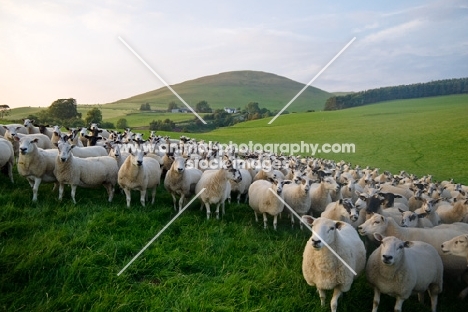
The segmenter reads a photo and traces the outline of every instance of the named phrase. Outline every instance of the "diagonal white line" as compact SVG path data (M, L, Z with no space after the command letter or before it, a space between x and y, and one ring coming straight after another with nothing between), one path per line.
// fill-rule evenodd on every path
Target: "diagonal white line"
M269 124L273 123L284 110L302 94L305 89L313 83L330 65L348 48L353 42L356 38L355 36L341 51L336 54L334 58L328 62L326 66L318 73L314 76L314 77L308 84L304 86L302 90L300 90L298 94L294 97L285 105L281 111L277 113L273 119L269 122L267 123Z
M203 188L199 193L195 195L193 199L189 201L189 203L184 207L179 212L162 230L157 233L155 237L151 240L150 241L127 265L116 275L119 276L138 258L155 240L173 223L171 222L175 221L185 210L194 200L200 196L202 192L204 192L206 188Z
M357 274L334 250L311 228L309 224L304 221L279 195L274 191L270 187L269 191L273 193L290 211L292 213L314 234L319 238L322 242L339 260L355 275L357 275Z
M187 108L191 110L191 111L199 120L205 124L207 124L202 118L202 117L198 115L190 105L185 102L183 98L178 95L172 88L169 84L167 84L165 80L164 80L152 69L150 65L145 62L142 57L129 46L126 41L119 36L119 40L140 60L160 81L182 102Z

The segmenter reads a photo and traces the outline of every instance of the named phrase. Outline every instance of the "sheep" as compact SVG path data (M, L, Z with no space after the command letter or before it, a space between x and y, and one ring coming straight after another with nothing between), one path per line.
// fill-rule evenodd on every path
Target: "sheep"
M100 146L93 146L81 147L74 145L74 147L72 150L72 154L77 157L83 158L92 157L103 156L107 156L109 155L104 147Z
M196 168L187 166L187 159L183 157L179 156L174 159L170 168L167 172L164 181L164 186L166 190L170 193L173 199L174 210L177 211L176 204L176 195L180 196L179 203L179 212L183 207L185 198L187 198L195 194L195 187L197 183L200 179L202 175L202 171Z
M63 196L64 185L67 184L71 185L71 198L76 205L75 195L77 186L84 187L96 187L103 184L108 194L108 201L111 202L114 194L114 187L117 182L118 168L116 160L109 156L105 156L82 158L77 157L72 154L72 149L76 146L65 142L57 143L58 150L58 154L56 158L54 173L59 183L59 200L62 200Z
M428 219L424 217L428 214L426 213L418 213L411 211L406 211L400 210L401 214L402 212L401 225L403 227L414 227L425 228L429 228L434 226L432 222Z
M422 204L421 208L416 209L415 212L418 213L426 213L426 218L430 220L434 226L436 226L442 223L440 217L437 212L436 209L437 209L436 205L439 201L439 199L431 199L433 198L427 199L426 198L422 200Z
M335 202L330 203L326 208L324 212L321 213L321 217L322 217L337 221L342 221L347 223L352 224L358 220L359 216L355 206L352 202L352 198L345 198Z
M463 257L466 259L465 263L468 263L468 234L463 234L454 237L451 239L442 243L441 248L442 252L447 255L451 255ZM466 287L459 293L459 298L464 299L468 294L468 287ZM464 273L466 275L462 276L466 283L468 283L468 274Z
M5 170L12 183L14 183L13 170L15 159L14 153L13 146L11 142L3 138L0 138L0 168L5 168Z
M39 127L35 126L34 124L34 120L32 119L23 119L23 123L24 127L28 130L28 134L34 134L41 133Z
M140 201L143 207L145 206L146 192L151 189L152 193L152 197L151 204L154 204L157 186L160 184L161 172L159 162L150 157L144 157L146 153L139 149L133 151L129 149L130 154L118 171L118 184L124 191L126 195L126 199L127 207L130 208L131 198L131 190L140 190Z
M46 135L40 134L25 134L18 131L22 128L21 127L9 126L4 126L5 130L5 139L9 140L12 144L14 149L15 158L18 159L19 153L19 142L22 137L27 136L31 138L38 138L37 145L41 148L45 149L49 149L53 148L51 141Z
M320 183L315 183L311 185L310 195L311 199L311 203L310 210L316 214L319 214L323 212L328 204L332 202L332 199L330 193L333 191L339 191L339 186L336 182L332 177L325 177L321 172Z
M230 184L229 180L234 180L241 181L241 176L239 170L232 168L232 162L227 161L225 167L215 170L205 170L195 186L195 193L199 193L204 188L206 189L200 194L199 198L202 203L206 207L207 219L209 219L211 214L210 205L215 203L216 207L216 218L219 219L219 208L222 207L222 213L225 214L224 207L225 201L229 195L226 190L228 187L230 193Z
M466 269L466 264L463 259L459 259L456 256L443 254L440 247L443 242L452 238L457 235L466 234L468 231L468 224L464 223L445 224L432 227L434 228L411 228L399 226L394 219L375 213L363 224L358 227L359 235L372 235L376 233L387 236L394 236L402 240L419 241L423 241L432 245L438 251L444 265L444 273L455 276L461 276Z
M448 224L456 222L462 222L465 218L468 213L468 200L459 200L451 205L450 204L438 206L436 211L439 216L442 223Z
M284 179L284 174L277 170L274 170L260 169L253 178L253 182L257 181L258 180L268 180L269 178L274 179Z
M373 312L377 312L380 301L380 296L382 292L396 298L394 311L401 311L403 302L407 299L414 293L418 293L419 301L423 304L424 292L428 290L431 300L431 306L432 312L436 312L438 298L438 294L442 292L443 284L443 263L435 248L430 244L420 241L403 241L393 236L385 237L377 233L374 236L381 244L369 257L366 267L366 275L367 279L374 289Z
M358 195L356 195L360 193L364 190L355 182L354 178L348 178L344 177L346 184L346 186L341 187L340 191L341 193L341 197L344 198L351 198L352 202L356 202L357 198L358 200ZM358 193L355 192L358 191Z
M310 188L312 181L306 178L302 178L300 181L300 184L292 183L284 185L283 190L283 195L285 203L287 204L300 216L307 214L310 208L311 202L311 198L309 194ZM291 212L290 216L292 225L294 224L294 216ZM302 222L300 222L300 226L302 230Z
M405 186L397 185L399 186L394 186L390 184L382 184L380 188L380 191L383 193L391 193L400 195L408 199L414 195L412 191L408 188L410 187Z
M333 295L330 305L332 311L336 311L339 297L343 292L347 292L350 288L354 279L364 270L366 261L366 251L363 243L355 229L350 225L345 222L332 220L325 218L319 218L315 219L309 215L305 215L301 218L310 225L312 225L312 236L304 248L302 266L303 277L310 286L315 286L319 292L322 308L325 304L326 295L325 290L330 289L334 289ZM345 266L344 264L331 250L335 251L349 267ZM349 268L353 269L356 274L356 276Z
M242 178L243 179L239 182L232 180L230 180L231 188L231 193L237 193L237 204L240 204L240 200L242 195L245 195L245 202L247 202L248 198L248 189L250 186L252 182L252 178L248 170L240 168L239 170Z
M37 144L38 139L28 136L26 136L20 139L19 148L20 153L17 166L18 173L27 179L33 190L33 196L32 201L37 202L39 186L42 182L47 183L56 183L57 181L54 171L55 167L55 160L58 153L57 149L51 149L45 150L38 147Z
M109 154L109 156L114 157L112 158L116 159L119 169L125 161L126 159L130 154L131 153L125 152L121 152L120 148L120 144L111 144Z
M283 185L291 183L291 180L277 180L277 179L269 181L261 179L254 182L250 185L248 193L249 199L249 205L254 211L256 223L258 220L258 213L263 213L264 228L267 229L267 213L273 216L273 226L276 231L277 227L277 216L284 210L283 189Z
M38 126L40 133L41 133L48 136L51 140L53 136L53 134L54 129L53 128L48 126L49 125L38 125Z
M99 128L97 123L91 123L88 129L90 131L94 133L96 131L104 138L109 138L110 133L105 129Z

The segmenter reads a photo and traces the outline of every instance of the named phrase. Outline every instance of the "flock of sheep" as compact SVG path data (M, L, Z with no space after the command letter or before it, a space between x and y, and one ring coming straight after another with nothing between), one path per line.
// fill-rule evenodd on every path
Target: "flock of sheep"
M27 179L32 189L32 200L37 202L40 183L56 183L61 201L65 185L71 185L71 199L75 202L76 187L105 187L109 203L113 200L116 184L125 192L127 207L131 205L131 190L140 191L140 203L145 206L150 192L153 205L157 189L163 179L164 188L172 195L174 209L180 211L192 196L197 196L209 219L214 206L217 219L224 213L226 202L245 200L254 211L256 222L260 213L267 228L268 216L273 216L273 228L277 229L277 218L283 213L289 213L293 227L296 216L300 216L300 226L312 227L312 235L304 249L302 270L306 283L317 288L323 306L325 302L325 290L334 289L330 310L336 311L339 296L350 289L355 278L363 271L374 290L373 311L377 311L381 293L396 297L395 311L400 311L404 300L416 292L422 302L425 291L429 293L432 311L436 311L438 294L443 290L443 277L460 277L468 284L468 213L467 186L447 181L435 183L430 176L418 178L403 171L396 175L369 168L352 167L346 163L315 158L277 155L262 151L237 151L233 149L219 149L215 143L209 150L196 148L202 143L186 137L174 140L151 134L147 140L128 129L123 133L108 131L93 124L89 128L69 129L67 133L62 133L59 127L36 126L33 120L25 119L23 124L11 124L0 127L0 165L14 183L13 168L15 164L20 175ZM199 165L212 160L218 160L216 169ZM459 295L462 301L468 293L467 286ZM287 164L275 169L270 166L275 163ZM375 249L367 259L365 251Z

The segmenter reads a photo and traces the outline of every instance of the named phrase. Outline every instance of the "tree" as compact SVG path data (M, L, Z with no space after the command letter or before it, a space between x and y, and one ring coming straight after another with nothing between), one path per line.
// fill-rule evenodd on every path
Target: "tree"
M250 114L260 113L259 103L257 102L249 102L246 107L246 111Z
M168 108L167 111L170 112L174 109L177 109L178 107L177 103L176 103L173 101L172 101L168 104Z
M10 107L8 105L4 104L5 105L0 105L0 113L1 119L5 118L3 117L9 115L10 111Z
M57 119L62 121L75 118L81 118L81 113L78 113L77 108L76 100L72 98L67 99L59 99L53 102L47 110L47 115L53 119Z
M126 119L125 118L121 118L118 120L117 121L116 125L118 129L124 129L128 128L128 124Z
M86 124L95 123L101 123L102 121L102 114L100 109L98 108L93 108L87 112L87 115L85 119Z
M211 113L212 111L212 110L209 105L204 99L203 101L201 101L196 104L195 111L199 113Z
M151 109L150 104L148 103L144 103L146 104L141 104L140 109L140 111L150 111Z

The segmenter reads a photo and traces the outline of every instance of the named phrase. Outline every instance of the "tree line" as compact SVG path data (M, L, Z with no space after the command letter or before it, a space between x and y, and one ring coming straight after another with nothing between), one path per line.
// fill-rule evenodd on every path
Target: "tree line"
M468 78L461 78L457 79L450 79L433 81L425 83L421 83L378 88L349 94L341 96L334 96L328 99L325 104L324 110L328 111L332 110L336 110L354 107L371 104L384 101L403 99L408 99L426 97L447 95L468 93Z

